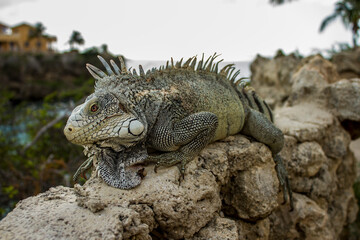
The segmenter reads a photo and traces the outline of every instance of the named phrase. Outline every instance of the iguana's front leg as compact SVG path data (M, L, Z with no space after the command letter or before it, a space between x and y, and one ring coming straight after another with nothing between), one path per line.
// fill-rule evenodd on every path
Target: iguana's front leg
M161 166L170 166L181 163L180 172L184 174L186 163L193 159L212 139L218 126L218 120L215 114L208 112L201 112L192 114L173 124L168 124L167 126L159 125L154 129L154 133L151 138L151 144L155 149L169 152L154 156L150 156L145 162L155 162L156 164L154 170L156 173L157 168Z

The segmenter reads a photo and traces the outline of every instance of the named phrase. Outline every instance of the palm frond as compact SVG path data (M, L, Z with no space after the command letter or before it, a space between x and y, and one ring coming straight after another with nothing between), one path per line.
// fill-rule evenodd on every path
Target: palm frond
M325 18L322 22L319 30L320 32L324 31L325 28L339 16L339 14L337 13L335 13Z
M346 28L351 29L353 36L354 47L355 45L356 47L356 41L359 35L358 30L359 32L360 26L360 1L358 0L341 0L337 2L336 1L334 12L333 14L325 18L322 22L319 31L321 32L332 22L338 17L340 17L342 21Z

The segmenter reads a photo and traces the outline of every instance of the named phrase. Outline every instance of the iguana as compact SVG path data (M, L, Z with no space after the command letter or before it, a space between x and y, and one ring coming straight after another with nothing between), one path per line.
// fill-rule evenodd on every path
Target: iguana
M85 102L74 109L65 126L64 132L68 140L85 147L84 153L89 158L80 167L74 176L75 180L79 174L92 166L96 161L96 173L108 184L119 189L130 189L139 185L144 175L143 165L147 163L155 163L155 172L158 167L178 164L183 175L186 163L193 159L209 143L239 133L250 136L270 147L275 162L279 181L283 189L284 199L286 203L289 195L292 208L292 196L286 171L281 158L278 154L282 149L284 142L283 132L274 125L272 112L267 103L258 96L252 88L245 86L242 81L236 79L240 71L236 71L233 64L227 65L220 70L219 63L223 60L215 62L218 55L214 54L205 60L203 54L202 58L198 63L196 57L189 58L186 62L182 63L182 59L174 64L173 59L164 66L150 70L146 74L140 64L138 75L135 69L131 72L126 68L123 58L120 57L120 67L111 59L109 65L100 55L98 57L106 69L107 73L87 63L86 67L92 76L96 79L95 92L86 98ZM162 152L157 155L147 155L150 148Z

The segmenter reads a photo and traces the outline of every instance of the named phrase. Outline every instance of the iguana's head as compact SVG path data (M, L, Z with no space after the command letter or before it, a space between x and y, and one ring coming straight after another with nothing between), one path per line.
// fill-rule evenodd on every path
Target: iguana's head
M147 124L145 116L129 98L130 87L124 88L126 84L121 85L121 81L130 81L132 76L126 69L122 59L120 59L122 66L121 70L113 61L110 61L114 69L115 74L103 58L99 57L106 69L108 74L87 63L87 68L97 81L95 85L95 92L86 98L85 102L74 109L71 114L64 129L64 133L67 139L72 143L98 149L94 155L98 161L98 172L105 182L114 187L125 189L133 188L139 184L143 176L143 168L141 164L147 156L145 148L141 147L147 131ZM132 148L137 150L132 151Z
M133 114L125 107L113 93L104 91L97 91L89 96L84 103L76 107L71 114L64 129L65 135L70 142L80 145L99 144L105 140L112 139L121 145L128 147L142 139L145 128L145 125Z
M85 102L74 109L71 114L64 129L64 132L68 140L75 144L82 145L99 144L105 140L109 142L110 139L125 147L133 146L141 139L145 136L147 127L146 120L142 113L130 100L128 96L131 89L122 85L121 82L127 82L129 78L133 77L126 69L123 59L121 58L122 67L121 71L113 61L110 61L114 69L115 74L103 58L99 56L99 58L107 70L108 75L96 67L89 64L86 67L96 80L95 88L95 92L86 98Z

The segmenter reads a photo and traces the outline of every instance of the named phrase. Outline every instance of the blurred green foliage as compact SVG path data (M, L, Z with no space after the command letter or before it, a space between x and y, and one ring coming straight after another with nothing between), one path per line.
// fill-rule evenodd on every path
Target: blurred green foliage
M325 54L331 59L334 55L339 53L342 52L349 51L353 51L354 49L347 43L335 43L337 44L333 44L330 49L325 50Z
M0 55L0 83L2 87L0 91L0 219L4 217L16 204L20 200L47 190L51 187L59 185L73 186L72 176L81 163L85 160L81 146L77 146L68 142L63 133L63 129L67 120L66 116L45 131L37 141L25 150L25 146L31 142L38 133L40 129L66 111L70 110L69 106L80 103L88 95L93 91L94 81L86 71L85 66L86 62L97 63L97 55L102 53L95 47L83 53L74 52L61 54L44 55L40 54L19 54L15 55L7 54ZM113 57L105 53L105 58Z

